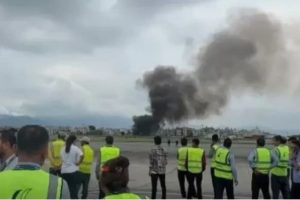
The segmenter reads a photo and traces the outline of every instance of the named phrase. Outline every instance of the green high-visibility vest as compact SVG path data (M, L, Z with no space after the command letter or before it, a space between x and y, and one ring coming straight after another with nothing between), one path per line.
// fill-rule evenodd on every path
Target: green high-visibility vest
M269 149L261 147L257 147L259 148L256 148L256 153L255 168L257 171L263 174L268 174L270 170L272 165L272 161L271 152Z
M101 162L101 166L106 162L109 160L116 158L119 156L120 156L120 149L118 147L110 146L112 147L106 146L100 148Z
M0 199L61 199L63 182L61 178L49 174L42 170L9 170L0 173Z
M94 152L92 148L91 148L89 144L88 146L87 143L85 146L84 144L82 148L83 152L83 160L79 167L79 171L86 174L90 174L91 172L91 170L94 158Z
M119 194L113 194L105 196L104 200L105 199L141 199L138 195L131 193L123 193Z
M187 153L188 147L182 147L178 149L178 164L177 169L181 171L187 171L186 166Z
M278 176L282 176L284 177L288 175L289 159L289 153L290 155L289 147L286 145L279 145L279 146L275 148L275 151L278 156L279 160L279 162L278 166L272 169L271 172L274 175Z
M223 179L233 180L233 176L231 166L229 162L229 159L230 153L229 149L222 147L221 147L217 149L215 156L215 160L216 164L214 172L215 172L215 176L219 178L225 178Z
M202 162L203 157L204 153L204 150L202 148L196 147L198 148L191 147L189 148L188 149L188 171L192 173L201 173L203 169Z
M54 167L60 167L62 165L61 152L61 151L65 145L65 142L63 140L59 139L57 140L52 142L53 154L52 156L51 154L52 159L51 160L51 166Z
M214 155L212 159L211 160L211 168L215 168L216 167L215 156L216 155ZM214 149L214 154L217 154L216 153L217 149L221 146L219 144L215 144L211 147Z

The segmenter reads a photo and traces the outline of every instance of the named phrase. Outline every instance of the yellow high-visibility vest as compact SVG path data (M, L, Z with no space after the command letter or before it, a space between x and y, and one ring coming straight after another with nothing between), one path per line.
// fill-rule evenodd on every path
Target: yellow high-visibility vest
M0 199L61 199L62 192L62 187L63 183L61 178L50 174L42 170L8 170L0 173Z
M120 149L118 147L110 146L112 147L106 146L100 148L101 162L101 166L106 162L109 160L116 158L119 156L120 156Z
M273 175L280 176L284 177L288 175L289 161L290 154L289 147L286 145L279 145L279 146L275 148L275 151L278 156L279 160L279 162L278 166L272 169L271 172Z
M53 153L49 156L51 157L50 162L51 160L51 166L55 168L57 168L61 167L62 164L61 151L64 147L65 146L65 142L63 140L59 139L52 142L52 149L51 153Z
M202 162L202 161L204 154L204 150L201 148L197 148L192 147L188 148L188 171L192 173L201 173L203 169Z
M214 170L215 174L216 177L221 178L227 179L229 180L233 180L233 176L231 166L229 162L229 159L230 153L229 149L223 147L219 147L216 152L215 159L216 165Z
M186 166L187 157L187 153L188 147L182 147L178 149L178 162L177 169L181 171L187 171Z
M272 161L271 152L269 149L261 147L258 147L256 150L256 154L255 169L259 172L263 174L268 174L270 170L272 165Z
M141 199L138 195L131 193L123 193L119 194L113 194L105 196L104 200L105 199Z
M215 168L216 164L215 159L215 155L214 155L211 160L211 168ZM215 144L211 147L214 149L214 154L216 154L217 149L221 146L219 144Z
M82 146L83 154L83 160L79 167L79 171L86 174L90 174L91 172L91 170L94 158L94 152L90 145L86 144Z

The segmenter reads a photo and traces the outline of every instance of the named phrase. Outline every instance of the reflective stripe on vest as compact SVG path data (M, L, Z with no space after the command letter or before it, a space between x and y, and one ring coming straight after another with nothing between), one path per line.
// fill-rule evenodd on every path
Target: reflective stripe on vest
M288 175L289 159L289 147L286 145L280 145L274 149L277 154L279 159L279 163L277 167L273 168L271 171L271 173L277 176L286 176Z
M117 157L120 155L120 149L117 147L109 147L105 146L105 147L100 148L101 160L101 166L107 161Z
M192 148L188 148L188 171L192 173L201 173L202 171L202 161L204 153L204 150L202 148L198 148L190 147Z
M271 161L272 163L271 151L269 149L265 148L262 148L260 147L256 149L256 153L255 168L257 171L263 174L268 174L271 168L272 164Z
M187 171L186 167L187 151L188 148L186 147L182 147L178 149L178 164L177 169L181 171Z
M83 151L83 155L84 157L82 162L79 167L79 171L86 174L90 174L91 172L91 170L94 158L94 152L92 148L91 149L90 145L85 144L87 145L83 145L82 149Z
M214 154L212 159L211 160L211 167L214 168L216 167L215 156L217 149L221 146L218 144L214 144L212 147L214 151Z
M103 199L141 199L138 195L131 193L123 193L121 194L114 194L108 195Z
M60 140L57 140L53 142L52 143L52 148L53 154L51 155L52 159L51 165L54 167L60 167L62 165L61 152L61 151L65 145L65 142L64 141L59 139Z
M63 185L62 183L62 179L55 176L49 174L42 170L25 170L19 169L17 170L9 170L0 173L0 199L56 199L60 199L62 195L62 189Z
M231 166L229 162L230 151L227 148L221 147L219 148L218 148L216 152L215 157L216 166L214 172L215 172L215 176L219 178L225 178L223 179L233 180L233 176Z

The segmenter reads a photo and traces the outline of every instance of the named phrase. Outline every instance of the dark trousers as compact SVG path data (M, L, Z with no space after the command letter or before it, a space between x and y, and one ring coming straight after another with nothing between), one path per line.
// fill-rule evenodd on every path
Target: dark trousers
M252 180L251 184L252 192L252 199L258 199L259 195L259 191L262 190L264 200L265 199L270 199L269 184L269 175L261 174L257 174L253 172L252 175Z
M296 183L294 182L293 181L291 190L291 194L290 198L293 199L300 199L300 183Z
M86 174L86 173L79 172L80 176L80 186L82 186L82 194L81 199L87 199L88 193L88 189L90 178L90 174Z
M80 176L79 172L75 172L73 173L64 173L63 172L62 177L67 183L69 188L70 194L71 199L78 199L79 184L80 180Z
M187 177L187 172L185 171L178 170L178 177L180 189L182 198L186 198L186 193L185 184L185 180Z
M165 178L165 174L151 174L151 178L152 190L152 194L151 199L156 199L157 186L158 178L160 181L161 188L162 192L162 196L161 199L166 199L166 189Z
M275 175L271 175L271 180L272 196L273 199L277 199L279 198L279 194L281 191L282 195L283 200L284 199L288 199L289 197L289 180L288 176L284 177L277 176Z
M216 179L214 171L214 168L211 168L211 176L213 188L214 196L215 199L216 197Z
M49 168L49 173L56 176L61 176L61 170L59 169Z
M215 179L216 181L216 199L223 199L223 194L225 189L226 189L227 197L227 199L234 199L234 193L233 180L230 180L216 177Z
M99 194L98 199L104 199L105 195L105 194L100 185L100 182L98 182L99 190Z
M188 193L187 198L190 199L195 195L195 192L196 194L198 199L202 199L202 173L195 174L188 172L187 176L188 182ZM196 185L197 191L196 193L195 190L195 186L194 184L196 178Z

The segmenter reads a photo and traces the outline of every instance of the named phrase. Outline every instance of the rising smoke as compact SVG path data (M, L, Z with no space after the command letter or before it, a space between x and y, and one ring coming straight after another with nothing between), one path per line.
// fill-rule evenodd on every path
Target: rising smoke
M271 15L253 10L243 10L231 17L227 28L214 34L210 42L199 51L195 68L189 73L179 73L174 66L158 66L152 71L145 73L141 82L142 86L149 91L150 107L153 118L160 122L165 121L172 123L193 118L205 118L215 114L220 114L228 102L231 95L247 93L251 92L256 93L270 93L279 92L288 86L288 54L282 24Z

